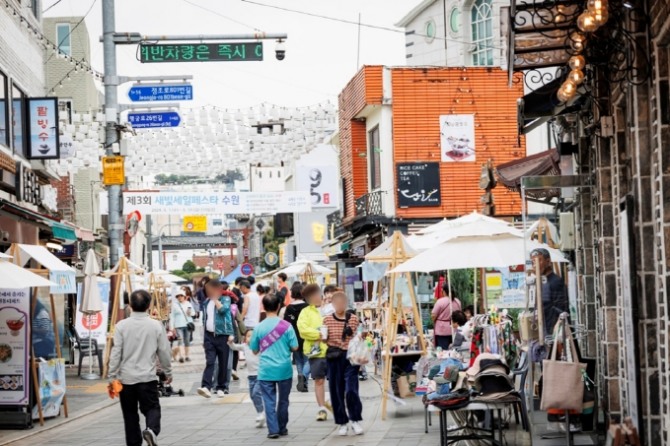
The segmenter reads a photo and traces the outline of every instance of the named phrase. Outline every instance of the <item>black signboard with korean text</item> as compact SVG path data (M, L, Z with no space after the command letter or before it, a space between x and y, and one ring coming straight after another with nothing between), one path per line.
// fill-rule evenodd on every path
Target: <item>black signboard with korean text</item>
M440 206L441 200L439 162L426 162L424 163L396 163L397 197L398 208L419 207L425 207Z

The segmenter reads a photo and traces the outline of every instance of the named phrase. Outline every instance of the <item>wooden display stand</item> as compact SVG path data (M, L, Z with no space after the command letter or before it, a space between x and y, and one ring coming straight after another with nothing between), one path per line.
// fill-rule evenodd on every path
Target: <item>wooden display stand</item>
M109 359L113 342L115 328L118 318L118 313L120 305L121 293L121 283L123 282L128 293L132 293L132 288L131 277L134 273L131 269L129 261L126 257L122 257L114 268L108 272L103 273L105 276L110 277L115 276L116 278L112 295L112 310L105 348L102 379L107 378L109 363Z
M40 392L40 384L38 378L38 364L35 359L34 349L31 348L30 365L30 370L34 384L34 391L40 425L44 425L43 407ZM49 292L51 311L51 318L53 327L57 359L63 359L62 356L61 346L57 320L55 309L55 302L53 294ZM20 257L19 248L16 244L12 244L9 251L14 263L19 266L23 267L19 262ZM38 297L38 288L32 288L31 299L31 317L34 315ZM26 270L49 279L49 270L42 268L25 268ZM63 415L66 419L69 416L68 411L67 394L65 394L62 401Z
M423 329L423 325L411 276L408 272L406 273L393 273L389 275L389 297L386 309L386 318L383 336L384 341L383 354L383 366L382 375L383 379L382 402L382 419L386 420L388 397L391 389L392 371L392 357L407 356L414 354L425 355L427 350ZM398 322L404 318L404 311L402 303L402 293L396 293L395 281L400 277L404 277L407 282L411 303L411 311L417 331L419 350L410 352L391 353L391 348L397 335ZM378 255L366 256L366 260L372 262L389 262L389 269L392 270L412 257L406 248L407 244L402 234L398 230L391 236L389 249ZM380 306L383 313L383 305L380 298Z
M166 290L165 290L167 286L171 286L172 285L166 282L154 273L150 273L149 278L149 292L152 298L149 311L150 316L155 319L166 324L169 320L170 312Z

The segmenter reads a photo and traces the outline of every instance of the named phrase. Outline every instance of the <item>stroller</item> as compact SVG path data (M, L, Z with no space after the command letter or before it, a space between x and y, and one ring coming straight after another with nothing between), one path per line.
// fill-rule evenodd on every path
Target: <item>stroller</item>
M156 374L158 378L158 391L160 397L168 397L172 396L177 395L181 397L185 396L184 390L180 389L175 391L171 384L166 384L167 378L165 374L162 370L158 369L157 370Z

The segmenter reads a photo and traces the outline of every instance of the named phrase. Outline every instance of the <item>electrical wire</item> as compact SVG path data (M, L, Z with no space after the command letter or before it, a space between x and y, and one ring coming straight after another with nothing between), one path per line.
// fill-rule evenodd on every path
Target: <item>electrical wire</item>
M51 9L57 5L62 2L62 0L58 0L50 6L46 8L46 9L42 11L42 15L43 14L47 12Z
M260 29L252 26L238 20L232 18L216 11L201 5L195 3L189 0L181 0L184 2L198 8L211 13L225 19L229 21L254 30L258 32L264 32Z
M60 52L60 48L61 46L64 42L72 33L75 29L81 25L81 24L91 12L97 1L98 0L93 0L89 8L85 14L75 25L75 26L70 28L70 30L67 35L64 36L58 44L57 47L59 52ZM50 56L45 63L45 64L49 62L53 57L56 54L54 53L50 55Z
M241 0L242 2L254 5L311 17L357 26L378 30L397 33L406 35L406 32L402 29L366 23L360 23L356 20L350 20L313 13L264 3L252 0ZM461 40L437 36L432 36L414 31L411 35L425 38L468 45L473 43L470 41ZM505 48L491 45L484 48L498 49L504 50Z

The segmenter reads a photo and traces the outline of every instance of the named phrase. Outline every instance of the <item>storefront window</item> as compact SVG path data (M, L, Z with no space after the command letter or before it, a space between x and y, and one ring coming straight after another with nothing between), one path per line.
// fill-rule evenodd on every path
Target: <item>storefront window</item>
M24 129L23 121L24 111L24 104L25 94L15 85L13 85L12 92L12 120L13 138L12 145L14 152L24 156L25 152L24 147L23 129Z
M6 76L2 73L0 73L0 144L4 145L9 147L9 123L7 109L7 80Z

